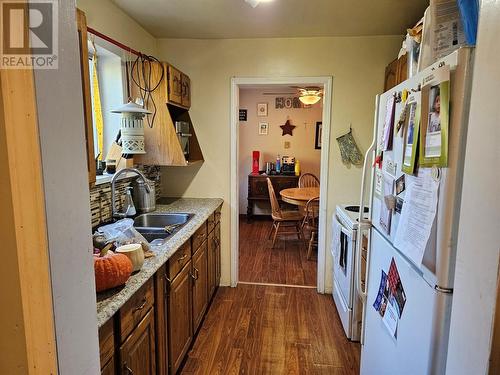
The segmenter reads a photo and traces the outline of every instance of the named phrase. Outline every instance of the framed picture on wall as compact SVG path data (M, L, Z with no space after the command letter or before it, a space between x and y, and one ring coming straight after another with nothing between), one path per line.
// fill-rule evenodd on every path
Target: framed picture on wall
M315 149L321 149L322 137L322 122L316 122L315 142Z
M258 103L257 106L257 116L264 117L268 115L268 103Z
M269 124L266 122L260 122L259 125L259 135L268 135Z

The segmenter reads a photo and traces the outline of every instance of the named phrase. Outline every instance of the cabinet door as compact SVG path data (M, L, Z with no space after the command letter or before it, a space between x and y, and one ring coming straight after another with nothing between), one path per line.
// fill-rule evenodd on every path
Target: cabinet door
M216 243L213 230L208 237L208 252L207 256L208 260L208 299L211 299L216 288Z
M182 73L171 65L168 65L168 100L173 103L182 105Z
M385 72L384 88L384 92L387 91L398 84L398 60L396 59L393 61L386 67Z
M397 84L404 82L407 78L408 77L408 73L407 58L408 54L405 54L398 59L397 76Z
M108 363L101 369L101 375L115 375L115 370L114 357L112 357Z
M170 373L175 375L191 343L193 336L191 313L192 303L191 268L191 262L190 260L170 284L168 295L168 300L169 332L168 336Z
M182 75L182 105L185 107L189 108L191 104L191 86L190 79L187 75L183 74Z
M207 257L208 249L208 241L204 241L193 257L192 262L193 293L192 318L193 316L193 331L196 332L202 320L208 304L208 255Z
M151 309L139 324L132 332L120 349L121 366L120 373L124 375L155 375L156 371L155 341L154 318L154 308Z
M217 288L220 284L221 274L221 234L220 223L218 223L215 228L213 234L214 232L215 250L215 267L216 269L215 284Z

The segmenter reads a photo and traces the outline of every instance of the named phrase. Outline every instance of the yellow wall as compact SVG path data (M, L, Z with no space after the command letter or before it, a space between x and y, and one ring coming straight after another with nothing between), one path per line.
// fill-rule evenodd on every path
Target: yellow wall
M347 167L342 164L336 138L349 130L349 124L352 123L353 133L363 153L370 144L372 133L375 94L382 92L385 66L397 55L401 40L399 36L378 37L332 37L316 38L203 40L159 39L158 44L159 57L172 63L190 76L192 84L192 108L190 112L206 162L199 168L163 168L163 195L195 197L222 197L225 201L222 228L222 284L229 284L230 274L230 230L229 226L230 172L230 81L232 77L334 76L328 195L328 228L327 239L329 244L331 235L331 216L337 203L358 202L361 172L359 168ZM326 289L331 290L330 256L327 248Z
M156 55L157 50L156 46L157 40L135 21L109 0L76 0L77 7L85 12L88 26L94 28L98 31L132 48L144 53L149 54Z

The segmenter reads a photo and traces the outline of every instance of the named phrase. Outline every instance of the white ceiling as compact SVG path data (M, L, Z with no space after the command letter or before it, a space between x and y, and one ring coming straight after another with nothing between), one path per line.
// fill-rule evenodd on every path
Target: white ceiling
M430 0L274 0L268 3L262 3L255 8L240 0L111 0L154 36L160 38L198 38L207 39L283 37L352 36L377 35L404 35L406 28L412 26L421 18Z

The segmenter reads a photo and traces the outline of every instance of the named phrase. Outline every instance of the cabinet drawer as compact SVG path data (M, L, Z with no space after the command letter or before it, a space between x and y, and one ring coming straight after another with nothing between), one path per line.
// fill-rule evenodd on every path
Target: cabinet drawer
M113 357L114 353L114 339L113 324L114 318L110 318L104 325L99 328L99 340L100 360L101 368L104 368L108 361Z
M120 338L121 342L125 341L128 336L137 325L148 312L154 303L153 280L149 279L126 303L119 311L120 333Z
M207 236L207 222L204 222L200 228L196 230L192 237L192 251L193 255L195 253L206 238Z
M168 273L169 271L168 278L172 281L182 269L184 265L188 263L191 258L191 244L189 239L176 251L169 260Z

